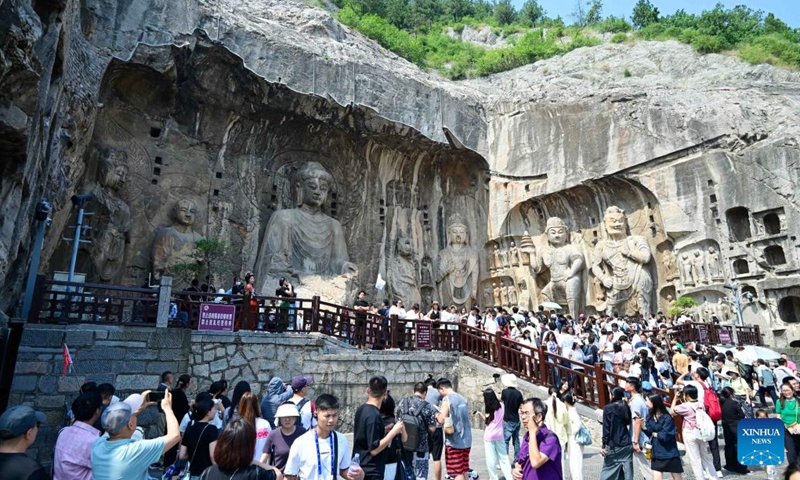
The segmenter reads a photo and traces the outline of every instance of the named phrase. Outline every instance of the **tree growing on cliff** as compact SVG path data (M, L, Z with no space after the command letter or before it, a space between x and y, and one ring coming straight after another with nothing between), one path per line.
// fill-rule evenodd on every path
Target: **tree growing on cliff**
M572 14L576 25L580 27L585 27L589 25L593 25L599 23L602 19L602 0L590 0L585 3L581 0L576 0L575 9Z
M544 20L546 13L536 0L526 0L519 13L519 17L523 24L533 27L537 25L540 21Z
M634 7L631 19L633 25L638 29L657 22L659 21L659 10L648 0L639 0Z
M515 9L510 0L501 0L495 5L494 12L494 16L500 26L508 25L516 21L517 13Z

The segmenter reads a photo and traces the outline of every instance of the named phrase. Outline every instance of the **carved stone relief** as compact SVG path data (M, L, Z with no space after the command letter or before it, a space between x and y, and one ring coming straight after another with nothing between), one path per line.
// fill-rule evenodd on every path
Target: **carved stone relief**
M396 249L393 255L390 256L389 264L387 266L387 284L389 287L390 297L402 299L407 305L422 304L422 298L419 286L420 284L418 271L414 257L415 255L412 237L403 235L398 237L396 241Z
M440 251L438 255L437 283L439 286L441 299L443 304L454 305L458 308L465 307L470 308L477 297L480 271L479 254L470 244L468 228L462 216L456 213L448 218L446 233L447 247Z
M203 239L202 235L194 230L194 225L197 217L197 208L194 202L188 199L181 199L174 204L172 211L172 224L157 230L152 243L152 269L156 282L164 275L174 275L172 268L178 264L189 263L198 263L202 260L195 255L196 241Z

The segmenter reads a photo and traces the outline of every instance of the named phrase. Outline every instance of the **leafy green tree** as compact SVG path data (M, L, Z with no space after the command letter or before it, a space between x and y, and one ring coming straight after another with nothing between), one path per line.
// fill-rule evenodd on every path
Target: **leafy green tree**
M460 22L465 17L474 15L474 10L473 3L469 0L448 0L445 5L445 12L456 22Z
M586 25L594 25L600 23L602 19L602 10L603 6L601 0L592 0L587 4L589 8L586 15Z
M472 2L474 12L474 16L476 20L485 20L493 17L494 10L495 6L491 1L487 0L476 0Z
M659 21L659 10L648 0L638 0L634 7L631 19L633 25L638 29L657 22Z
M410 19L410 25L412 30L419 30L420 28L429 26L445 14L445 5L438 0L414 0L410 5L411 10Z
M517 13L515 9L510 0L501 0L495 5L494 12L494 16L500 26L511 24L515 21L517 17Z
M529 26L534 26L538 25L540 21L544 19L546 14L545 10L540 6L537 0L526 0L519 13L520 20L525 24Z

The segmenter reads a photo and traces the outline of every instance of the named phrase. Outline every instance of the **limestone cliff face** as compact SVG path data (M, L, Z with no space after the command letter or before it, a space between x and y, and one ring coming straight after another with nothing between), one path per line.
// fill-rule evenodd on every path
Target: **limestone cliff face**
M645 237L655 258L646 266L655 282L651 302L666 310L670 299L689 294L700 302L696 316L732 316L722 284L736 280L758 297L745 307L745 320L760 321L785 345L794 334L792 324L800 319L800 287L796 198L800 74L767 66L751 66L722 55L700 56L676 42L644 42L587 48L488 78L453 83L426 73L337 23L325 11L289 1L238 0L187 2L148 0L37 2L37 11L21 0L0 2L0 32L3 42L0 82L0 212L0 310L14 312L29 259L33 204L45 196L56 206L46 244L42 273L62 270L66 244L60 240L72 220L68 196L107 184L105 158L124 158L129 176L106 203L127 205L131 218L120 230L125 237L123 253L101 249L100 258L125 255L113 281L140 284L151 270L153 232L174 222L169 212L179 199L188 198L197 206L196 232L222 238L234 247L228 262L243 272L256 267L266 224L274 211L297 206L294 175L305 162L319 162L330 172L335 186L323 210L341 223L351 259L359 268L350 288L371 285L379 272L385 277L402 272L408 286L417 282L423 303L441 295L439 256L448 245L447 222L457 212L467 225L469 248L481 250L476 301L484 305L496 301L494 287L503 289L505 302L532 306L541 300L542 277L532 275L522 258L498 266L494 245L506 257L517 254L523 232L542 234L547 217L562 216L588 259L602 232L603 210L614 204L627 210L629 233ZM580 304L590 310L603 306L602 292L587 272ZM82 252L80 267L91 278L98 254ZM399 244L404 247L403 265L397 266Z

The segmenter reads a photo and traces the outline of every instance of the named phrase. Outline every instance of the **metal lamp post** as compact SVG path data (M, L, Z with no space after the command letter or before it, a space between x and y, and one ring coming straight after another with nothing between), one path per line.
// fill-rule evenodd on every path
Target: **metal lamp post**
M37 203L34 217L37 224L33 250L26 285L24 300L22 310L22 318L26 322L30 312L41 255L46 228L50 225L51 221L49 215L52 210L51 204L47 200L43 199Z

